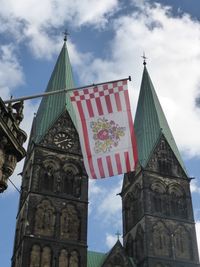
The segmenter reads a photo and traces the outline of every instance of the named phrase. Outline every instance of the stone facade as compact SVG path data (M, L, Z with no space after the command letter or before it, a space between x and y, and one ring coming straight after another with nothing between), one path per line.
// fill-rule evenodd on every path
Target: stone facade
M138 167L135 173L130 174L125 176L125 181L122 192L123 214L123 223L124 245L129 256L135 258L138 267L155 267L159 266L166 267L189 267L199 266L198 261L198 255L196 238L190 190L189 185L190 181L180 166L163 135L162 136L150 158L146 168Z
M9 178L12 174L15 169L17 162L21 160L26 154L25 150L23 147L24 142L26 141L27 135L19 126L23 118L23 102L17 102L13 104L9 103L7 107L0 97L0 134L1 138L0 147L0 193L4 192L7 188L7 183Z
M77 132L76 131L66 111L55 123L38 145L29 144L28 155L24 166L22 184L22 190L19 210L17 218L17 222L14 251L12 262L12 267L48 267L52 266L65 267L77 267L81 266L86 267L87 249L87 223L88 189L88 181L83 164ZM64 138L58 141L56 136L60 133L62 138L62 132L67 132L70 140L70 147L66 146L62 147L58 146L57 142L62 142Z

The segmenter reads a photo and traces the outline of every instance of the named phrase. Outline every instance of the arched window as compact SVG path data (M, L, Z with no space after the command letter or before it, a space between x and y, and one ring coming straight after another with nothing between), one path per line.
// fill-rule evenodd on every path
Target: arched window
M133 219L132 218L133 224L134 226L138 221L140 218L142 214L142 207L141 192L142 192L141 188L139 184L136 184L134 188L133 189L133 194L132 192L133 197L133 201L131 205L132 209L132 213Z
M134 253L137 260L140 261L144 256L144 232L140 224L137 229L135 241L135 253Z
M69 259L68 261L69 256L67 250L66 249L62 249L59 256L59 266L57 267L68 267L68 263Z
M125 202L125 216L124 220L125 222L125 226L126 232L130 230L130 229L133 225L133 218L132 209L133 197L132 193L129 192L126 197Z
M169 195L170 211L170 215L174 216L175 217L183 218L187 218L187 202L184 190L183 189L180 185L176 184L171 184L169 187L169 192L168 190Z
M64 183L64 193L71 195L73 194L73 186L74 178L74 174L72 170L68 170L65 174Z
M81 191L81 177L78 170L77 166L74 165L70 163L68 163L64 165L63 170L64 168L63 186L63 193L74 196L75 197L80 197Z
M46 163L45 166L43 166L41 170L39 175L41 180L40 185L41 190L51 192L53 192L54 180L54 170L55 172L54 165L51 163Z
M151 200L152 206L151 204L152 210L152 212L154 212L162 214L166 213L165 197L166 193L166 186L162 183L159 181L157 181L153 183L151 187Z
M41 254L41 250L39 245L33 245L30 255L30 267L40 267L40 260Z
M112 260L114 264L112 265L115 267L120 267L124 266L124 261L121 255L119 254L118 254L114 256L113 260Z
M54 232L55 218L54 209L52 205L49 201L45 199L37 206L36 211L35 218L35 222L34 233L40 235L48 236L52 236Z
M133 239L131 234L129 234L126 244L126 251L129 257L133 257Z
M169 256L170 254L170 236L168 230L165 225L161 222L159 222L154 225L152 230L153 238L153 244L154 254L160 256Z
M80 256L79 258L79 253L78 252L74 250L74 251L71 252L69 262L69 267L79 267L79 265L80 259L79 260Z
M61 226L61 230L60 235L62 239L66 239L77 240L80 238L80 219L78 215L78 213L76 209L73 204L69 204L62 210L61 217L61 223L60 221Z
M189 234L187 230L182 226L178 226L174 233L174 237L175 253L177 258L187 259L191 259L192 253L192 248Z
M48 247L44 247L42 251L41 260L41 267L51 267L51 249Z

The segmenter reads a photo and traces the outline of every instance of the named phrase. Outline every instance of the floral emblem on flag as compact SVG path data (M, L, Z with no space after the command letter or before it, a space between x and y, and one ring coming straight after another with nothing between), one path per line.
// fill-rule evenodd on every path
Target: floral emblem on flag
M112 120L109 121L109 120L103 117L104 118L100 118L96 121L92 121L90 124L93 134L93 138L95 141L95 148L94 146L95 153L103 153L111 151L112 148L118 146L120 140L125 134L126 127L121 127L116 123Z

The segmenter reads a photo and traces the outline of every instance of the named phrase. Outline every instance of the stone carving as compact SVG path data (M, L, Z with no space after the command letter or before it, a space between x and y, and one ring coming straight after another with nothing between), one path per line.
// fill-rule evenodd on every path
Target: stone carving
M192 247L190 243L191 243L190 241L189 234L184 227L180 225L175 231L174 234L175 252L177 258L190 259L192 254Z
M78 251L72 251L70 257L69 263L69 267L79 267L79 256L77 252Z
M73 186L74 178L74 174L72 170L68 170L65 174L64 181L64 193L71 195L73 194Z
M166 192L166 188L165 184L159 181L157 181L153 183L151 187L151 195L152 211L158 213L166 213L166 203L165 198Z
M81 190L81 177L77 176L76 175L74 179L73 192L73 196L78 198L79 196L80 198Z
M79 196L80 198L81 190L81 178L79 174L79 170L78 170L77 166L74 165L70 163L66 163L63 168L64 172L63 179L64 186L63 187L63 192L69 195L71 195L78 198Z
M50 143L53 147L57 147L56 146L54 143L54 136L59 132L69 132L71 136L73 136L74 141L74 145L70 148L71 151L75 151L76 153L81 154L80 144L78 134L74 127L70 117L68 113L64 113L57 121L54 125L48 132L42 141L41 144L50 146L49 145Z
M44 247L42 252L41 263L41 267L51 267L51 251L49 247Z
M170 238L169 233L167 229L163 223L162 222L158 222L153 228L153 242L154 254L157 255L166 256L170 256L170 252L169 248L171 247L170 244Z
M148 169L150 169L157 172L169 175L171 175L179 177L184 177L186 176L180 164L174 155L174 154L168 143L167 144L166 140L164 136L162 136L151 158L148 163Z
M187 205L184 190L179 186L181 185L175 184L171 184L169 187L168 194L169 192L170 211L170 214L175 217L187 218Z
M17 102L13 104L8 103L7 107L0 97L0 109L1 119L0 123L1 131L0 154L0 193L4 192L7 188L7 183L8 179L14 171L16 166L16 163L22 159L26 154L25 150L22 145L26 140L27 136L25 132L18 127L20 123L23 118L23 102ZM16 112L13 111L16 110Z
M41 181L41 189L46 191L50 191L53 192L54 178L54 174L53 176L54 170L54 166L52 164L48 164L48 165L41 169L40 173Z
M40 247L37 245L33 245L31 252L30 261L30 267L40 267Z
M68 252L64 249L62 249L59 257L59 267L68 267Z
M126 251L129 257L133 257L133 239L131 235L132 234L129 234L126 244Z
M54 209L51 204L48 200L43 200L37 207L35 218L35 234L43 235L48 236L52 236L54 231L55 217L54 213Z
M139 185L136 185L133 190L133 192L129 192L127 195L125 202L125 215L126 231L128 231L136 224L142 213L141 194L141 189Z
M188 217L187 210L187 202L184 190L183 189L179 184L173 183L167 186L164 182L159 181L155 181L151 186L150 190L151 200L151 211L156 213L173 216L173 217L186 218Z
M68 204L66 208L62 210L61 221L61 238L67 239L78 240L79 238L80 218L79 220L78 214L74 206L70 204Z
M144 232L140 224L137 229L135 243L135 255L137 260L140 261L142 258L144 254Z
M61 172L60 171L56 171L54 174L55 180L55 190L53 190L57 193L60 193L62 190L62 181Z

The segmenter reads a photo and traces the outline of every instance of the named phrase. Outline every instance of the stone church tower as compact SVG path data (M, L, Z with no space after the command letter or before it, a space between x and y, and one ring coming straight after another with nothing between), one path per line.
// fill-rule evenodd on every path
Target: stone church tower
M196 267L200 267L198 257L197 245L189 184L190 180L154 89L145 65L135 120L135 129L138 147L138 155L139 161L135 172L125 175L121 193L123 218L123 245L118 241L108 253L87 251L88 186L88 182L82 159L78 135L72 119L75 123L69 100L64 92L43 98L33 122L27 155L22 175L22 183L12 263L12 267ZM72 72L65 41L46 90L48 92L74 87Z
M69 267L76 267L81 266L86 267L87 257L87 221L88 199L88 182L84 167L80 148L78 135L67 110L70 106L64 92L59 94L50 96L43 98L33 123L31 135L26 159L22 176L22 188L17 221L14 249L12 261L12 267ZM66 41L64 44L47 87L47 92L74 87L71 67L66 46Z
M135 119L135 130L138 147L138 154L139 162L135 172L125 175L123 187L121 195L123 208L123 226L124 246L129 257L133 257L138 267L190 267L199 266L196 236L192 206L190 188L189 189L190 179L188 176L179 152L165 117L161 107L152 83L144 62L144 69L141 87Z

